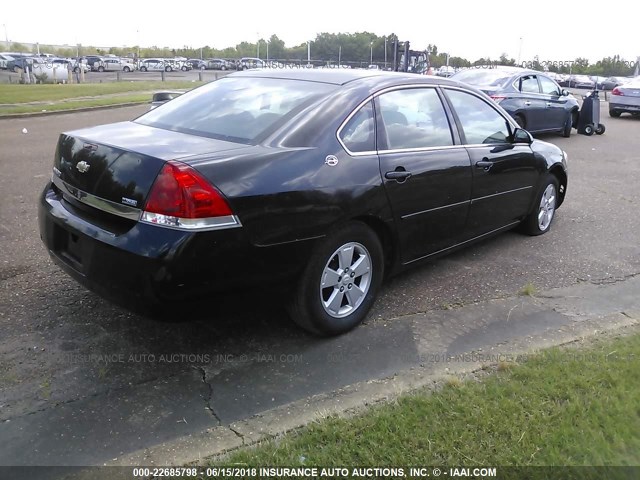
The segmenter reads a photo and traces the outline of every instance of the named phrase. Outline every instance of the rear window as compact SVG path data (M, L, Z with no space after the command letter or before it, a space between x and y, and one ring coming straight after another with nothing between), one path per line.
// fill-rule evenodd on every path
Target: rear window
M473 68L456 73L452 78L458 81L466 83L475 86L483 86L504 87L513 76L513 72L507 72L497 69L491 69Z
M335 85L306 81L266 78L239 78L227 77L193 90L151 111L135 120L138 123L150 126L202 136L244 143L250 143L310 103L326 95L338 87Z

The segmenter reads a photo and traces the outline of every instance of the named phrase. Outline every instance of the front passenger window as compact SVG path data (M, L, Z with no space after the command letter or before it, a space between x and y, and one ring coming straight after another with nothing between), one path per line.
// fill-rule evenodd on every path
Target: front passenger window
M486 102L471 94L456 90L452 90L446 89L446 95L450 100L461 124L465 140L465 144L469 145L484 144L509 143L511 134L507 120Z
M559 86L555 82L549 78L542 76L539 77L543 95L544 94L549 95L559 96L561 93Z
M525 76L521 78L520 83L521 81L520 91L524 93L540 93L537 78L534 74L529 76Z

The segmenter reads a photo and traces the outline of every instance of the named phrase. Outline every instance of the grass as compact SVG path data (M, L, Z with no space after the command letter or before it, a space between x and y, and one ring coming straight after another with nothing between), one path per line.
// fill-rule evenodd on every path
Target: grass
M537 292L537 288L531 283L527 283L519 292L520 297L521 296L534 296Z
M440 390L433 393L423 392L401 397L394 403L374 408L359 416L348 419L333 417L315 423L295 433L264 443L256 448L237 451L224 460L223 465L276 466L398 466L419 465L442 466L547 466L640 465L640 333L629 337L597 342L588 348L552 349L529 357L520 365L503 366L482 380L452 381L449 377Z
M124 103L150 102L151 98L150 92L156 90L191 89L202 84L201 82L181 81L141 81L139 82L122 82L55 85L29 85L7 84L0 85L0 115L49 111L59 111L85 107L103 106Z

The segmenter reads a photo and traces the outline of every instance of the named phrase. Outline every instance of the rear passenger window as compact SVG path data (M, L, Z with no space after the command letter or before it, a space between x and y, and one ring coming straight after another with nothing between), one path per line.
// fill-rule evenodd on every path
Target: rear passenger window
M450 126L442 102L434 88L415 88L413 89L397 90L379 96L378 101L388 150L409 149L449 146L453 144Z
M340 138L345 146L349 151L354 153L361 152L375 151L374 118L372 102L370 101L365 105L349 120L340 133Z

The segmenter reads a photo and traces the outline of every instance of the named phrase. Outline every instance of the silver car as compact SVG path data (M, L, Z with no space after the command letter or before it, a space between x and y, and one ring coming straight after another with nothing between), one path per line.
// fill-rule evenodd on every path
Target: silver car
M622 85L617 86L612 90L609 102L609 113L611 117L618 117L623 113L629 113L635 116L640 116L640 77L635 77L634 79Z

